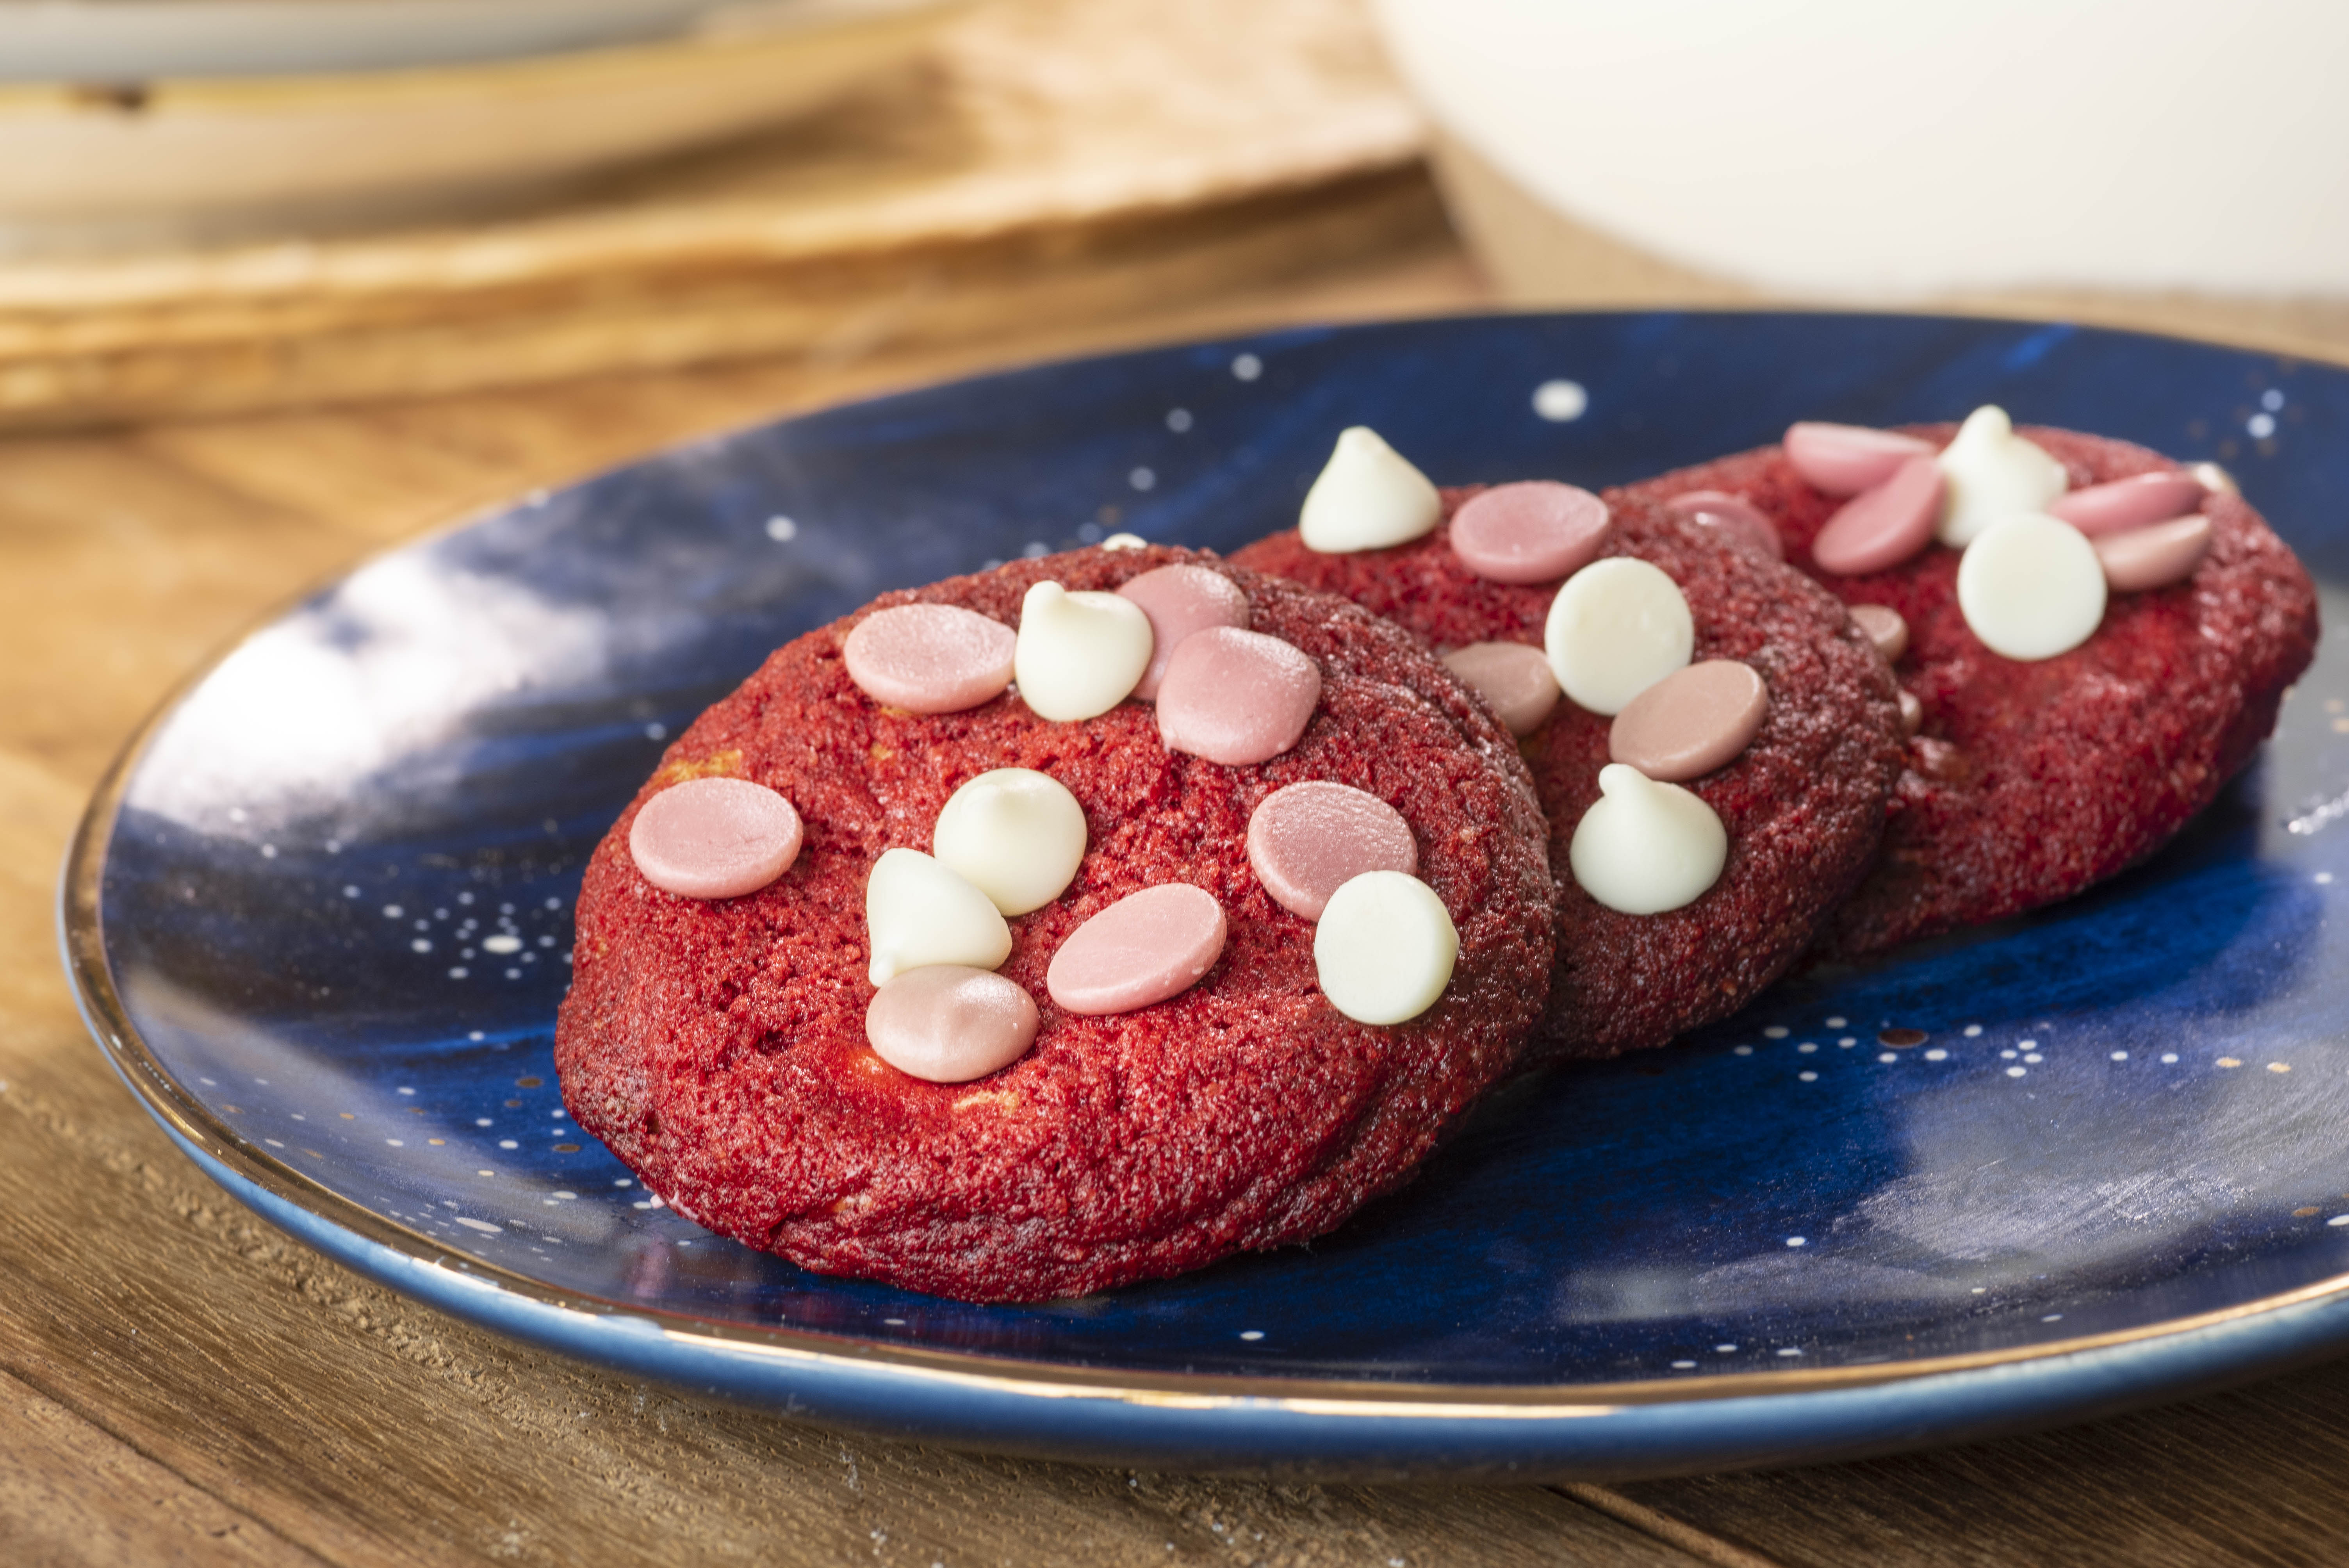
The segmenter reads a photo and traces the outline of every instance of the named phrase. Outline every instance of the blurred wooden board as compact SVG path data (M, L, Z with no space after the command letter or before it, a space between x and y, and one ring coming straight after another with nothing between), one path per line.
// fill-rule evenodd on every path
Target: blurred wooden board
M758 140L613 175L526 210L483 215L470 224L254 243L207 251L0 262L0 428L52 427L191 413L209 414L553 380L595 372L794 354L838 359L878 346L972 341L1049 310L1059 320L1104 319L1287 276L1440 228L1441 219L1413 174L1422 129L1353 0L993 0L950 27L926 62L817 119Z

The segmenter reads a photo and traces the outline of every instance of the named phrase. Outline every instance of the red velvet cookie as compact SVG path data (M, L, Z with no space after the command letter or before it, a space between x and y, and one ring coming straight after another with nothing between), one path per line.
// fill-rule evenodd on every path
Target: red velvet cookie
M676 1209L711 1229L815 1268L978 1301L1071 1296L1317 1235L1405 1179L1483 1090L1514 1068L1540 1008L1553 944L1544 827L1517 748L1472 695L1407 634L1341 602L1189 552L1149 550L1073 552L896 594L789 644L685 733L591 859L579 904L575 976L560 1016L555 1054L567 1108ZM895 604L951 604L1015 625L1031 584L1101 591L1175 561L1204 566L1243 589L1252 628L1304 653L1319 670L1319 696L1299 740L1268 761L1231 766L1167 749L1152 707L1131 699L1081 722L1046 722L1011 691L959 712L923 715L881 707L851 679L841 650L853 627ZM1081 804L1088 845L1064 892L1009 922L1012 949L996 975L1024 988L1041 1016L1032 1049L974 1082L926 1082L885 1063L868 1044L867 880L885 850L926 850L948 797L978 774L1009 767L1045 772ZM1378 1026L1342 1016L1317 985L1316 924L1273 900L1250 866L1250 815L1274 789L1308 779L1350 785L1398 810L1415 840L1416 872L1457 928L1458 959L1434 1005L1404 1023ZM679 781L712 774L755 780L789 799L804 826L797 858L774 883L747 896L703 903L660 891L629 854L630 828L648 802ZM1195 985L1137 1010L1085 1016L1053 1002L1052 960L1085 922L1137 892L1174 882L1213 894L1229 925L1220 954Z
M1718 879L1691 903L1659 913L1626 913L1600 903L1577 882L1568 855L1578 825L1599 795L1599 773L1610 761L1610 720L1563 700L1523 742L1549 820L1559 928L1556 975L1537 1057L1599 1057L1663 1044L1681 1032L1731 1013L1779 975L1811 942L1834 906L1858 882L1876 851L1900 755L1896 694L1880 658L1830 595L1768 557L1647 504L1617 504L1595 551L1599 560L1625 555L1657 565L1679 586L1694 623L1693 661L1740 661L1762 676L1770 701L1759 732L1725 765L1687 784L1727 829L1728 851ZM1444 519L1431 534L1401 546L1342 553L1316 552L1292 531L1246 546L1234 561L1350 598L1447 651L1485 643L1540 645L1559 581L1505 583L1468 570L1453 546L1453 519L1485 486L1442 491ZM1558 534L1571 542L1579 521L1568 518Z
M1812 545L1846 500L1812 488L1776 446L1730 457L1609 493L1625 507L1707 490L1744 498L1775 523L1788 560L1850 604L1888 605L1906 620L1909 638L1895 672L1919 706L1921 727L1910 742L1881 861L1826 929L1822 953L1851 957L1975 923L2010 916L2075 894L2150 854L2215 796L2272 729L2283 690L2312 660L2317 628L2314 590L2298 562L2249 505L2231 493L2209 493L2200 505L2212 528L2208 552L2186 581L2144 592L2111 592L2099 625L2083 645L2048 658L2023 663L1992 653L1970 628L1957 596L1961 552L1937 543L1889 568L1843 577L1818 569ZM2061 463L2075 494L2086 486L2179 469L2167 458L2128 443L2054 429L2019 431ZM1941 449L1956 429L1944 424L1905 431Z

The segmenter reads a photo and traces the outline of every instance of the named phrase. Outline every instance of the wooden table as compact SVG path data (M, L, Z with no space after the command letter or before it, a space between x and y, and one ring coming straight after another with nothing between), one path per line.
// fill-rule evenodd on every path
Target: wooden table
M85 797L122 739L190 668L302 587L454 515L699 432L878 388L1049 354L1281 321L1477 307L1487 295L1449 240L1430 230L1297 283L1059 333L1046 327L946 350L650 374L407 404L0 441L0 1560L11 1563L536 1563L1216 1564L2320 1563L2349 1559L2349 1511L2336 1482L2349 1458L2349 1363L2072 1431L1867 1463L1610 1487L1305 1485L1088 1470L838 1436L709 1405L508 1344L367 1284L256 1221L184 1161L109 1074L77 1018L56 959L51 902L58 861Z

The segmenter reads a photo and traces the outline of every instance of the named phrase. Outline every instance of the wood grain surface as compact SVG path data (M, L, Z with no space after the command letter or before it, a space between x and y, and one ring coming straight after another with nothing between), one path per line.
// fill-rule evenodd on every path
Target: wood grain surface
M1284 321L1477 308L1490 297L1459 253L1420 234L1296 279L1101 323L1030 324L986 342L635 375L365 407L0 440L0 1561L10 1563L633 1564L1359 1564L1368 1568L1454 1564L2322 1564L2349 1560L2349 1363L2070 1431L1862 1463L1606 1487L1309 1485L1085 1470L840 1436L703 1403L503 1342L387 1293L277 1234L202 1180L114 1081L75 1016L54 952L56 870L84 798L123 738L189 669L304 586L449 518L692 435L873 390L1019 359Z

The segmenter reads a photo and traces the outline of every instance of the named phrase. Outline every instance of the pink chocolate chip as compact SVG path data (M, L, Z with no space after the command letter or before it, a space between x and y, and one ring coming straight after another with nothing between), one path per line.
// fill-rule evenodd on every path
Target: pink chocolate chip
M1884 482L1900 464L1914 457L1932 455L1934 447L1920 438L1877 428L1820 422L1800 422L1790 427L1784 438L1784 450L1790 464L1809 485L1831 496L1856 495Z
M1103 1015L1133 1011L1175 995L1197 982L1214 965L1226 940L1226 917L1214 896L1201 888L1180 882L1143 889L1095 914L1062 943L1048 966L1047 987L1053 1001L1071 1014Z
M1733 541L1744 543L1775 560L1783 559L1783 545L1775 527L1763 512L1741 497L1719 490L1697 490L1674 497L1665 504L1672 513L1701 525L1716 529Z
M1307 920L1318 921L1336 890L1351 878L1371 871L1417 872L1415 843L1407 821L1391 805L1364 791L1326 780L1288 785L1267 797L1251 814L1247 841L1248 861L1274 902Z
M1759 730L1769 707L1767 688L1758 674L1742 662L1714 659L1687 666L1644 690L1614 717L1609 733L1610 760L1632 766L1654 780L1679 782L1695 779L1718 769L1743 752Z
M1562 692L1542 649L1517 643L1479 643L1443 655L1443 662L1463 681L1478 693L1514 736L1524 736L1537 728L1555 708Z
M1820 570L1837 575L1859 575L1886 570L1914 556L1932 541L1943 496L1944 478L1935 459L1928 456L1907 459L1882 482L1845 503L1822 528L1812 543L1812 558Z
M1151 661L1131 695L1142 700L1154 700L1175 647L1190 634L1216 626L1247 629L1251 620L1247 593L1229 579L1206 567L1178 563L1157 568L1129 580L1116 591L1140 606L1150 623L1154 641Z
M1011 679L1017 635L1009 626L964 608L936 604L908 604L874 612L850 631L843 645L843 660L853 681L878 704L921 714L957 712L978 706L1002 693Z
M2171 520L2199 510L2208 493L2200 480L2184 469L2138 475L2072 491L2049 503L2047 513L2071 524L2084 534L2093 537L2139 528Z
M2091 541L2111 591L2117 593L2142 592L2180 582L2191 575L2209 548L2214 531L2208 517L2196 513L2145 527L2104 535Z
M649 882L674 894L701 900L727 899L752 892L771 882L792 865L802 843L802 823L792 804L775 790L742 779L707 776L673 785L649 799L633 821L628 841L633 860Z
M1888 663L1897 663L1909 645L1909 631L1904 617L1890 606L1870 603L1860 603L1849 606L1849 614Z
M1292 645L1275 637L1231 627L1213 627L1195 633L1178 644L1160 685L1156 712L1163 742L1170 750L1192 753L1219 764L1244 765L1265 761L1291 748L1302 736L1319 701L1322 677L1312 659Z
M868 1006L865 1023L868 1043L882 1059L909 1076L936 1083L963 1083L992 1073L1018 1059L1031 1047L1040 1021L1035 1002L1019 984L987 970L959 965L931 965L901 972L878 989Z
M1462 505L1453 518L1449 536L1454 553L1469 571L1489 580L1514 585L1560 581L1589 562L1596 555L1609 522L1609 508L1599 497L1578 487L1553 481L1525 481L1500 485L1479 493Z

